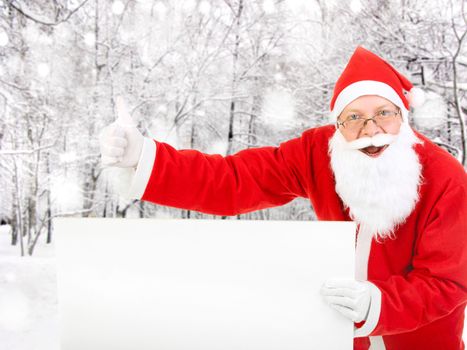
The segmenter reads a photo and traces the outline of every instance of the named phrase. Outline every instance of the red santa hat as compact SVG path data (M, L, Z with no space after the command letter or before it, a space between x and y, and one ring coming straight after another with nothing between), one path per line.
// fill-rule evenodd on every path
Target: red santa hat
M408 121L409 106L416 107L424 103L424 94L423 90L414 87L410 81L387 62L375 54L359 46L353 54L337 82L336 82L330 106L332 122L335 122L344 107L357 98L364 95L377 95L387 99L399 107L401 110L404 121Z

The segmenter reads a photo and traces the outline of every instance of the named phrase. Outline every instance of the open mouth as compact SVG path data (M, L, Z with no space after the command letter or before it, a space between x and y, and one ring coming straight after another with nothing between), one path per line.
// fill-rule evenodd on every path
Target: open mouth
M385 145L380 147L373 146L369 146L359 150L361 151L367 155L371 157L378 157L388 146L389 145Z

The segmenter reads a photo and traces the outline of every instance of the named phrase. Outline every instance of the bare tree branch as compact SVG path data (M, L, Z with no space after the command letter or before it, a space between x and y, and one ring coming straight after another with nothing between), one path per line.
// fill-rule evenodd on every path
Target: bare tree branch
M83 6L90 0L85 0L79 5L74 9L69 12L68 15L61 19L57 21L53 22L49 22L38 18L25 12L25 11L21 9L21 7L14 4L15 0L7 0L8 5L12 8L14 9L26 18L40 24L50 26L55 26L65 22Z
M41 151L41 150L50 148L54 147L55 143L49 145L38 147L34 149L30 150L0 150L0 156L7 155L12 155L31 154Z

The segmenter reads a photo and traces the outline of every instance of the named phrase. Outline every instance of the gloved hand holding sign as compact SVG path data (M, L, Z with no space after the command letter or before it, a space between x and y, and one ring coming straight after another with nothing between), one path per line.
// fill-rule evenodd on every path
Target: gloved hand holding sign
M371 302L371 295L369 282L362 282L354 280L340 279L329 279L322 287L321 292L326 302L332 307L354 322L366 321Z

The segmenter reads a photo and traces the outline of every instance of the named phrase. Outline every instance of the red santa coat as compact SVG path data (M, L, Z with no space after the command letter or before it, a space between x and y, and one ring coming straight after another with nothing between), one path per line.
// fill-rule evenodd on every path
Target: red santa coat
M423 143L414 146L422 165L423 182L420 188L420 199L412 213L396 231L396 238L378 242L369 237L366 249L357 250L357 254L366 254L363 268L368 280L378 287L372 291L373 296L367 321L357 327L354 349L359 350L370 349L407 350L455 350L464 349L462 338L465 305L467 301L467 177L464 169L453 157L420 134L416 133ZM234 215L285 204L298 196L310 199L319 220L351 220L335 190L335 182L330 163L328 143L336 129L333 125L306 130L302 136L283 143L278 147L264 147L245 150L229 156L209 155L193 150L176 150L168 144L146 139L142 156L132 186L133 196L158 204L219 215Z

